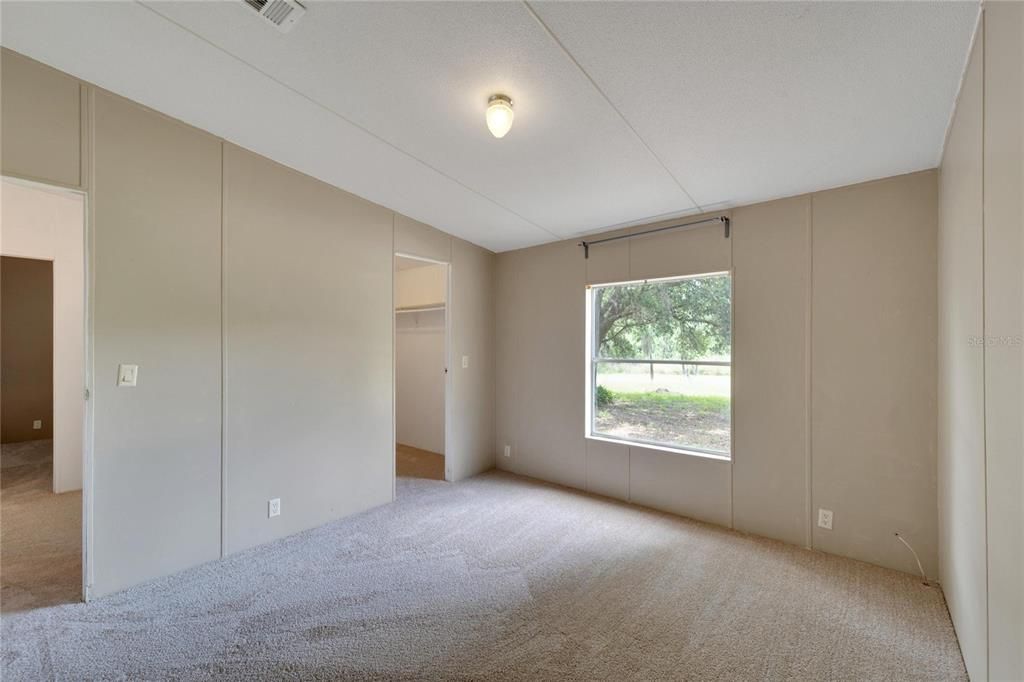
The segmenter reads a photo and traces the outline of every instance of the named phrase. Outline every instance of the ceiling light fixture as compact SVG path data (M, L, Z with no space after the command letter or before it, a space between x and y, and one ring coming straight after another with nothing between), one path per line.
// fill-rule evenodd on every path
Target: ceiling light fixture
M512 126L514 116L512 100L508 96L501 94L496 94L489 97L486 113L486 118L487 126L493 136L500 139L506 135Z

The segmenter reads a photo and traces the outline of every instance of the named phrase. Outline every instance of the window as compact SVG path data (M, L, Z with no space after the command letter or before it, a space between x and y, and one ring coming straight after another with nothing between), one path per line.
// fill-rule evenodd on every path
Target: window
M588 319L589 399L587 435L728 457L731 451L731 276L726 272L698 276L593 286L588 289Z

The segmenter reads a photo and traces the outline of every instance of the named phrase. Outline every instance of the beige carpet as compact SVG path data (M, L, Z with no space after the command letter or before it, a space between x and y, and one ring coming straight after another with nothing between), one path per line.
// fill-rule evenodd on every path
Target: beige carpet
M80 491L55 495L52 491L52 440L42 440L1 445L0 450L0 585L0 610L6 613L81 600L82 581L81 572L81 517L82 499Z
M401 478L398 502L84 605L63 605L3 617L3 679L267 679L280 680L421 679L454 680L958 680L966 677L941 593L913 576L765 540L492 471L459 484Z

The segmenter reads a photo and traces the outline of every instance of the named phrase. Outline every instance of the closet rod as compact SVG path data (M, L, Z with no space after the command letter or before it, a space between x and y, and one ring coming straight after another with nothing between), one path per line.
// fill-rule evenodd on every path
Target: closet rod
M723 224L725 238L730 238L730 226L731 222L729 217L723 215L685 223L666 226L636 233L626 234L590 241L581 241L578 245L583 247L585 258L589 259L589 250L591 246L609 242L643 236L666 231L691 227L712 222L719 222Z
M395 314L414 313L425 312L444 311L447 306L443 305L437 305L418 307L395 308Z

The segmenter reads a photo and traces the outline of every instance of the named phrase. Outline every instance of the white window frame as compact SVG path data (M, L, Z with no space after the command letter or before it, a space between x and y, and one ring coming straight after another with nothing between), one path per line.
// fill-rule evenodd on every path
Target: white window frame
M734 441L733 388L734 379L732 351L733 347L732 324L730 334L730 361L658 360L629 360L601 358L597 356L598 346L594 321L594 304L597 290L636 284L656 284L718 276L728 276L730 280L730 317L733 316L734 305L733 276L732 271L717 271L690 275L611 282L587 285L585 293L586 303L586 361L585 435L587 439L674 453L727 461L731 461ZM687 445L679 447L666 443L611 436L594 431L594 418L596 414L596 400L597 368L600 363L695 366L726 366L730 368L729 378L730 386L729 452L715 451Z

